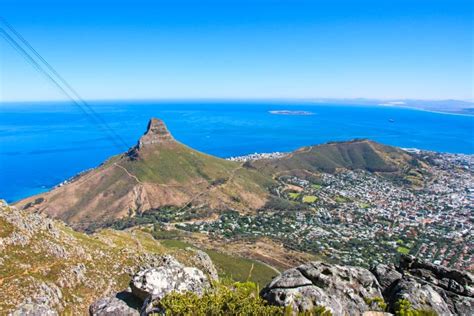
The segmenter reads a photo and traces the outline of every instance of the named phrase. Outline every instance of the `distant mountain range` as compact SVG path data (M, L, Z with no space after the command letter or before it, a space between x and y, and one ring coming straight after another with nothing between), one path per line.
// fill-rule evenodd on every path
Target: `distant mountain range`
M190 148L176 141L161 120L151 118L146 132L134 147L127 152L111 158L98 167L82 174L48 192L25 199L17 203L18 207L44 213L64 221L80 229L88 229L148 211L174 207L178 213L183 208L204 209L212 216L213 212L232 210L246 213L264 209L271 198L270 188L275 185L279 176L286 175L310 176L320 172L334 172L340 169L358 169L384 174L395 179L418 185L420 180L416 176L427 166L409 153L398 148L382 145L369 140L357 140L305 147L277 159L266 159L242 163L226 160L205 154Z

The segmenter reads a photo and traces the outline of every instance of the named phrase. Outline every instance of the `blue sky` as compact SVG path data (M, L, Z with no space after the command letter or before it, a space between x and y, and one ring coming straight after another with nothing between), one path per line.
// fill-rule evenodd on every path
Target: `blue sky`
M0 14L19 30L44 57L87 99L228 98L376 98L473 99L473 1L446 0L310 1L234 0L206 1L158 1L92 1L86 0L50 1L0 0ZM0 100L46 100L63 99L62 95L0 38L1 58Z

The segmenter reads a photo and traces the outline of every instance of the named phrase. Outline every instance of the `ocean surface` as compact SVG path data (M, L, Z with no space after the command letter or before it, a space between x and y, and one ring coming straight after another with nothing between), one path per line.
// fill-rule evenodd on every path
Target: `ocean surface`
M126 151L127 147L133 146L144 132L149 118L156 117L163 119L176 139L198 150L221 157L227 157L259 152L290 151L302 146L359 138L367 138L390 145L409 147L445 152L474 154L474 116L453 115L401 108L381 106L358 106L346 104L322 104L271 102L212 102L204 101L182 102L142 102L109 102L91 102L94 110L118 136L114 142L76 106L69 102L29 103L0 103L0 198L10 202L45 191L83 170L96 166L112 155ZM314 115L277 115L268 113L277 110L307 111Z

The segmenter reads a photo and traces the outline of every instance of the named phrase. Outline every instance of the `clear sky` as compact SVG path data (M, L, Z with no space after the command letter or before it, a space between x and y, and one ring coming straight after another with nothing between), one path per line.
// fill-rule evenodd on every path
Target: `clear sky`
M227 98L376 98L473 99L473 0L387 0L363 1L315 0L311 1L241 0L193 1L175 0L165 1L35 0L0 0L0 15L7 19L75 88L86 99ZM64 97L0 38L1 58L1 100L50 100Z

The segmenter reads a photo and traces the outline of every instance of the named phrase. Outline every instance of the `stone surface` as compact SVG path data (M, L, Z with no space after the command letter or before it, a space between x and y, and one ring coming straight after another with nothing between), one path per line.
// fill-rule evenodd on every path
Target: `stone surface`
M109 297L100 299L92 304L89 309L90 316L137 316L140 314L137 310L130 307L122 300L116 297Z
M48 305L42 304L28 303L26 303L21 305L9 315L14 316L57 316L58 314L55 310L51 309Z
M317 306L323 306L335 315L360 315L370 309L366 301L378 297L382 296L378 282L374 275L364 268L347 266L333 265L321 262L311 262L285 271L262 290L261 296L272 304L282 306L290 306L294 309L299 311L310 310Z
M207 274L211 280L217 281L219 279L217 270L212 261L212 260L207 253L201 250L190 247L189 247L185 250L192 251L196 254L195 255L193 259L197 266L201 268L203 272Z
M146 133L140 138L139 142L138 147L141 148L148 145L174 142L174 139L168 130L164 122L159 119L153 118L149 121Z
M376 266L370 271L375 275L380 285L383 290L384 295L393 288L396 284L402 277L402 274L398 271L397 271L395 267L391 265L380 264Z
M389 305L389 310L393 311L394 306L398 300L403 299L410 301L413 308L418 309L432 310L440 315L474 315L473 275L467 272L448 268L423 261L411 256L403 255L400 260L400 263L396 270L385 265L379 265L372 270L380 283L385 300Z
M452 315L448 305L438 292L429 284L420 284L415 279L409 278L403 278L396 285L389 299L390 306L394 306L401 299L405 299L411 302L411 306L415 309L435 311L439 315Z
M196 268L189 267L185 267L170 256L164 256L163 261L161 266L142 270L135 274L130 282L130 286L133 294L144 301L152 295L155 299L161 299L167 294L173 291L182 292L191 291L201 295L204 290L210 286L209 282L205 274Z

